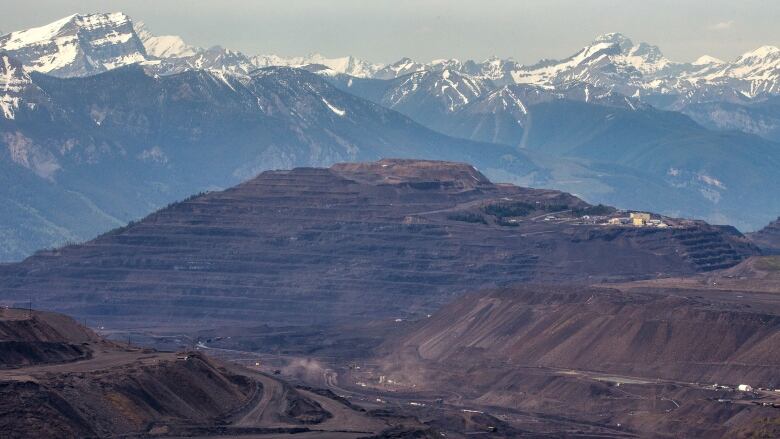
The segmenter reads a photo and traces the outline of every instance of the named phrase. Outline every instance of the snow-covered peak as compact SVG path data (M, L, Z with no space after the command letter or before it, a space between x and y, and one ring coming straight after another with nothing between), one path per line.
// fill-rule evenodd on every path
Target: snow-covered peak
M90 75L125 65L149 61L144 47L134 30L130 18L125 14L118 12L105 14L72 15L43 26L15 32L0 37L0 50L4 50L24 64L26 69L65 77Z
M520 84L530 84L548 88L553 88L573 82L591 84L598 87L614 90L630 96L660 75L666 74L678 66L665 58L658 47L645 43L634 44L629 38L619 33L610 33L596 37L592 43L584 47L568 58L561 60L546 60L531 66L519 66L511 71L510 75L514 82ZM652 83L649 87L660 88L659 84Z
M634 45L631 39L620 33L607 33L597 36L594 40L593 45L603 44L605 43L619 46L621 49L621 51L626 51L633 47Z
M703 55L693 62L692 61L692 65L696 66L719 65L726 64L723 60L707 55Z
M780 58L780 48L775 46L771 46L767 45L758 48L752 51L746 53L737 59L736 63L752 63L763 62L767 60L772 60Z
M44 26L29 29L10 33L10 34L3 36L3 49L9 51L19 49L28 45L43 44L48 42L54 38L61 30L77 16L75 14L56 21Z
M200 49L196 47L186 44L181 37L174 35L165 35L157 36L148 31L143 22L136 22L134 26L134 30L143 43L148 55L160 58L185 57L195 55Z
M15 119L15 115L22 103L25 92L28 88L32 86L32 82L29 76L24 70L22 64L12 58L6 53L0 51L0 118L11 119Z
M710 72L697 78L700 83L715 84L719 86L727 83L747 96L754 97L764 94L780 94L780 49L774 46L762 46L752 51L745 53L732 63L724 64L723 67L714 72Z
M318 53L303 57L293 57L287 58L274 55L259 55L252 58L252 63L258 68L275 66L298 67L302 67L312 65L321 65L328 68L327 73L332 74L340 73L362 78L371 77L383 66L370 63L351 56L333 58L329 58Z
M451 69L460 70L463 68L463 64L460 60L453 58L448 59L440 59L432 60L429 64L433 70L438 70Z
M425 64L419 63L407 57L405 57L394 63L389 64L378 70L374 76L375 77L381 79L394 79L412 73L430 70L429 66Z
M461 72L455 69L445 68L441 70L424 70L415 72L396 78L396 85L392 88L392 92L385 98L391 108L395 108L406 103L429 99L433 99L447 111L452 112L478 99L490 90L490 85L484 80Z
M756 56L764 57L771 56L776 56L780 55L780 49L776 46L766 45L760 47L754 51L750 52Z

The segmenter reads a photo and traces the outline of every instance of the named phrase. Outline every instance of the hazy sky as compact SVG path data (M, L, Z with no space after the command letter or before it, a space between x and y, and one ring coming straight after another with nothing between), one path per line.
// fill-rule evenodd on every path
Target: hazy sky
M203 1L143 0L112 1L106 0L0 0L0 31L7 32L43 24L73 13L122 11L143 22L154 34L178 34L191 44L201 46L220 45L250 54L271 53L282 55L303 55L317 51L331 57L350 54L376 62L392 62L405 55L423 61L437 58L483 59L489 56L511 57L530 64L542 58L564 58L600 34L614 31L624 33L636 42L644 41L658 45L669 58L678 61L691 61L704 53L728 60L762 45L780 45L780 1L776 0L491 0L469 1L417 0L255 0L221 0Z

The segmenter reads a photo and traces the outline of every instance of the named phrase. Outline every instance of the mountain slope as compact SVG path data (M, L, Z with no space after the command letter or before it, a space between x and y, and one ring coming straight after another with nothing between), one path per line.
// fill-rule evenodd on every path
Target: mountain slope
M502 407L542 414L615 426L639 437L741 437L735 431L761 430L755 423L768 416L777 417L771 403L778 403L774 390L779 386L780 357L774 346L780 336L780 304L774 291L779 280L777 261L752 258L733 268L690 277L657 279L617 285L611 288L583 286L525 285L467 294L425 319L413 323L387 341L367 364L377 365L368 372L356 372L351 376L381 390L426 392L433 389L462 404L477 404L487 410ZM748 383L758 391L736 392L737 385Z
M148 212L153 208L210 187L225 187L267 169L402 156L469 161L497 180L573 191L590 201L702 218L719 223L732 223L745 230L754 230L776 216L779 205L772 195L752 188L777 186L778 147L754 137L706 130L675 114L656 111L642 101L684 111L711 128L736 128L772 138L776 116L771 97L759 104L760 98L712 78L671 84L669 78L714 75L728 64L708 57L683 65L670 62L654 46L635 44L620 34L604 35L565 61L546 61L530 68L509 60L489 59L482 63L445 59L422 64L407 60L381 68L355 59L252 57L222 48L196 49L175 38L153 36L121 14L73 16L40 29L3 36L8 66L0 99L2 143L7 149L8 177L26 169L44 180L24 184L26 193L59 193L57 209L47 207L48 201L9 199L8 205L20 204L36 234L27 244L20 239L27 231L6 230L8 253L20 257L39 247L81 239ZM105 50L91 52L89 67L77 57L56 75L80 76L129 63L143 63L147 76L136 65L69 82L29 73L41 69L35 56L60 57L56 43L64 38L83 53L105 44ZM324 88L322 77L346 92L401 112L429 128L451 136L507 145L511 147L457 141L433 134L380 108ZM749 71L760 75L771 71L773 51L768 49L745 56L729 75ZM319 77L288 68L265 68L253 73L256 66L277 63L306 66ZM122 200L109 196L113 184L130 197ZM515 84L516 72L537 72L523 78L528 84ZM69 206L97 213L90 218L73 213ZM146 44L160 59L148 54L142 60L135 55L148 49L137 44ZM122 176L104 188L106 175Z
M86 76L130 64L144 62L149 60L142 43L134 31L130 17L121 13L103 14L73 15L41 27L11 33L0 37L0 50L6 51L25 65L29 70L41 72L62 77Z
M613 208L592 207L567 193L494 184L470 165L445 162L386 160L366 164L338 164L329 169L300 168L289 171L269 171L234 188L190 198L84 244L37 254L21 263L0 267L0 299L17 302L34 296L39 306L83 316L111 327L135 327L137 314L144 313L144 325L185 326L196 320L201 327L254 324L259 319L270 324L334 323L426 313L465 289L537 280L559 281L632 279L698 272L733 265L758 251L732 228L715 227L699 222L663 218L669 228L595 225L584 215L618 215Z
M573 83L586 84L664 105L686 94L719 89L739 93L752 99L780 93L780 77L777 72L780 50L773 46L764 46L748 52L729 63L705 55L692 62L674 62L665 57L658 47L645 43L635 43L620 33L610 33L599 36L572 55L562 60L544 60L532 65L522 65L511 59L489 58L480 62L470 60L440 59L424 63L405 58L387 65L377 64L349 56L330 58L317 54L307 56L285 57L274 55L247 55L216 46L206 49L189 46L179 36L151 34L140 21L134 25L124 13L73 15L41 27L16 32L0 37L0 48L11 52L32 70L63 76L82 76L134 63L145 63L164 72L178 72L188 69L212 69L246 75L254 68L277 66L317 68L325 75L344 74L360 78L395 79L414 73L439 73L446 70L469 76L471 81L492 81L495 85L524 84L555 88Z
M772 254L780 254L780 216L763 228L755 232L748 234L749 239L762 249L762 251Z
M553 90L527 85L507 85L493 90L484 82L471 82L471 77L444 72L420 72L390 81L335 76L327 78L339 88L398 110L430 128L453 136L511 145L530 155L541 171L520 180L523 184L571 190L591 201L704 218L713 222L734 224L745 230L756 229L775 216L780 204L772 192L755 191L755 187L780 185L780 180L775 170L780 164L780 145L742 132L711 132L680 113L658 110L635 99L587 84L562 85ZM455 95L460 100L453 100L449 88L468 91ZM451 85L443 84L445 73Z
M207 189L226 187L252 177L262 170L299 166L326 165L345 160L372 160L387 156L442 158L472 162L485 169L498 169L522 175L534 167L522 154L501 146L453 139L427 129L397 113L335 89L317 75L290 68L264 68L245 79L213 72L187 71L175 75L151 76L135 65L88 77L63 79L35 73L29 75L4 56L3 100L7 114L0 118L0 151L6 184L0 191L5 207L3 233L5 237L2 260L20 258L39 248L83 240L145 214L168 203Z
M377 433L396 425L424 431L425 426L408 417L401 418L385 412L380 419L326 390L295 386L254 369L245 368L233 363L214 360L197 351L161 352L107 341L64 315L37 311L1 308L0 313L0 426L6 438L101 438L121 436L239 437L257 433L293 434L310 432L312 437L350 437Z

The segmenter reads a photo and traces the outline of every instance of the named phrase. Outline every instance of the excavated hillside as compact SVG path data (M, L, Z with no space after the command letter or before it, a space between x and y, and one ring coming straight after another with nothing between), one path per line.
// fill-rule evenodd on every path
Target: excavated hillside
M92 357L92 347L101 343L99 338L92 332L77 323L71 318L58 314L28 310L8 308L0 308L0 369L7 368L14 368L29 365L72 361Z
M373 415L326 390L298 387L254 369L211 359L199 352L162 352L104 341L96 334L67 317L52 313L4 308L0 314L0 332L3 342L13 342L23 347L10 356L6 350L0 352L0 433L3 438L30 438L177 437L209 436L222 437L245 437L252 434L290 434L311 432L307 437L339 437L352 438L381 434L384 430L398 428L420 433L429 428L414 419L385 414L382 418ZM64 356L57 343L80 349L85 355ZM20 353L26 354L25 361L19 361Z
M400 352L413 345L421 360L447 364L468 364L474 361L500 361L512 365L531 367L539 366L598 371L653 379L660 378L696 382L752 382L765 387L780 387L780 352L776 347L780 341L780 314L777 310L739 309L698 296L686 297L583 287L526 286L495 290L477 295L469 295L444 308L401 342Z
M748 234L749 239L762 249L762 251L768 254L780 254L780 216L777 219L760 230Z
M669 228L595 225L593 218L629 215L604 206L592 206L569 194L492 183L471 166L457 163L384 159L373 163L336 165L329 169L304 168L266 172L232 189L195 196L89 242L35 255L21 263L0 267L0 299L21 302L32 296L41 307L91 319L116 328L263 323L274 324L304 324L424 315L465 291L520 282L618 281L682 275L732 266L758 250L733 228L712 226L702 222L657 217L669 224Z
M197 354L177 359L174 354L136 349L103 340L92 331L66 316L48 312L5 308L0 310L0 431L4 432L3 437L63 437L101 437L144 431L155 422L173 420L202 422L215 419L248 399L253 387L245 377L231 375L204 357Z
M163 421L177 423L191 423L210 426L222 415L240 407L251 395L252 387L249 381L239 376L231 376L204 357L195 355L184 361L167 360L143 364L130 363L105 370L53 374L28 380L14 379L0 381L0 427L12 437L106 437L154 430L154 425Z
M384 389L389 381L394 391L410 388L450 393L471 404L567 416L604 425L619 426L642 437L745 437L770 428L780 417L780 350L780 260L776 257L754 257L732 268L691 276L595 286L529 285L494 289L466 295L385 342L379 349L370 375L350 377ZM738 384L749 384L754 390L737 392ZM378 384L371 376L383 377Z

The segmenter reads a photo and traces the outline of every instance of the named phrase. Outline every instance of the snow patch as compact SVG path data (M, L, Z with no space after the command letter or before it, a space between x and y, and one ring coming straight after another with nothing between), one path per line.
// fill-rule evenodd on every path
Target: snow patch
M323 96L322 98L322 102L334 113L341 117L345 116L346 112L345 110L341 109L338 108L329 103Z

